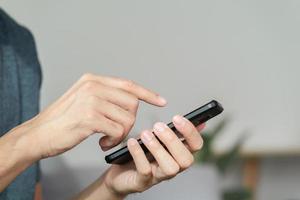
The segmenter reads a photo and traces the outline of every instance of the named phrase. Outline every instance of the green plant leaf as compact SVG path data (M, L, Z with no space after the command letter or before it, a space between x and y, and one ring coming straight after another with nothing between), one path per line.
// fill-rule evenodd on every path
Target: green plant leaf
M235 188L237 189L232 189L224 191L222 195L222 199L225 200L251 200L253 195L251 191L245 188Z
M240 150L245 140L248 135L248 132L245 131L231 149L226 153L220 156L216 159L216 165L219 170L223 175L228 168L231 165L237 160L239 153Z
M217 124L213 129L210 134L211 134L211 136L213 139L222 132L230 120L230 117L226 116L227 117L224 117L222 121Z
M194 157L197 163L211 163L215 162L216 158L216 157L213 152L212 147L213 142L216 136L222 132L228 122L229 118L227 117L225 117L222 121L217 124L212 130L208 131L204 131L202 134L203 142L203 146L201 150L202 151L197 152Z
M195 159L197 163L208 163L213 161L214 157L211 146L212 139L210 134L208 133L203 133L202 137L203 139L203 145L202 149L195 154Z

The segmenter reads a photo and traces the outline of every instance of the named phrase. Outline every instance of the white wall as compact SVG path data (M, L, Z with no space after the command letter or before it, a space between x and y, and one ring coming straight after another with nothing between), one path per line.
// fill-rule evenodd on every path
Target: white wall
M245 128L252 132L243 150L253 153L265 151L300 151L300 128L298 124L300 107L296 106L300 99L299 84L300 65L299 55L300 41L299 37L300 27L299 1L183 1L177 0L143 1L139 0L117 1L75 0L45 1L31 0L24 1L10 0L1 1L1 5L13 16L32 30L36 38L44 75L42 94L42 108L57 99L83 72L90 72L124 77L134 80L159 92L169 100L168 107L163 109L142 105L133 134L150 127L157 120L168 121L173 114L186 112L213 98L220 100L224 105L227 115L233 115L232 123L216 144L217 149L222 150L232 143ZM63 185L67 196L73 193L101 174L106 166L103 162L103 154L97 146L98 136L93 136L73 150L55 158L48 159L42 162L44 176L45 190L50 199L55 199ZM300 194L296 186L300 183L299 161L293 158L288 160L278 159L264 160L262 166L262 177L259 190L259 199L283 199L289 197L299 198ZM236 184L239 180L239 175L232 173L231 182Z

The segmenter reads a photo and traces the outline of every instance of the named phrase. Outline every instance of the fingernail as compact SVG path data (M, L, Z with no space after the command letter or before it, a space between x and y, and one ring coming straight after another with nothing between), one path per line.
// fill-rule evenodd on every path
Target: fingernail
M100 140L100 145L102 150L105 151L109 149L111 148L109 147L112 147L114 143L114 141L109 138L105 138L107 139Z
M114 142L112 139L108 138L108 139L104 141L104 146L107 147L111 146L115 143Z
M154 136L153 135L150 131L147 130L142 133L142 137L143 141L148 142L148 143L152 140Z
M136 144L136 140L132 138L131 137L128 141L128 145L131 146L135 146Z
M199 125L198 128L199 129L201 130L205 128L205 123L203 123Z
M154 126L153 128L155 132L160 133L164 131L166 127L166 125L165 124L161 122L157 122Z
M182 116L178 115L176 115L176 117L175 115L173 119L175 123L176 124L179 126L184 126L186 122Z
M164 97L158 96L159 100L161 103L161 104L165 105L167 102L167 101Z

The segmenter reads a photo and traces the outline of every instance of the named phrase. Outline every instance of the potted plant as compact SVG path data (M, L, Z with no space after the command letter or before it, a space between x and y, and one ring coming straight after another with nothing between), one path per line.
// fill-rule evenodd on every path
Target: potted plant
M203 140L204 142L202 150L195 154L196 164L201 164L199 165L208 164L214 166L221 179L230 167L232 167L239 157L239 152L242 145L245 139L246 133L242 134L231 148L226 152L218 156L213 150L213 143L219 134L220 135L229 121L229 117L223 119L220 123L210 130L207 130L202 133ZM221 196L222 200L248 200L252 199L252 192L242 186L238 187L234 187L223 189L221 189Z

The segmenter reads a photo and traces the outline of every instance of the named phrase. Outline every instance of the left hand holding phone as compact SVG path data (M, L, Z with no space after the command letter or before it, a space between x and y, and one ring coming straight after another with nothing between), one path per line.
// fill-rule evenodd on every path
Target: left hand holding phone
M194 160L193 153L201 149L203 142L202 138L199 132L204 128L204 124L195 127L191 122L178 115L173 118L173 122L177 130L182 134L185 139L183 143L170 128L163 123L156 123L153 128L153 134L151 130L146 130L141 133L141 138L146 147L149 149L155 160L154 162L149 162L144 152L141 148L136 139L131 138L127 142L128 148L134 160L124 165L112 165L103 177L103 181L106 186L118 196L125 196L130 193L141 192L162 181L172 178L182 171L188 168L192 165ZM160 142L155 138L154 133L164 145L165 149Z

